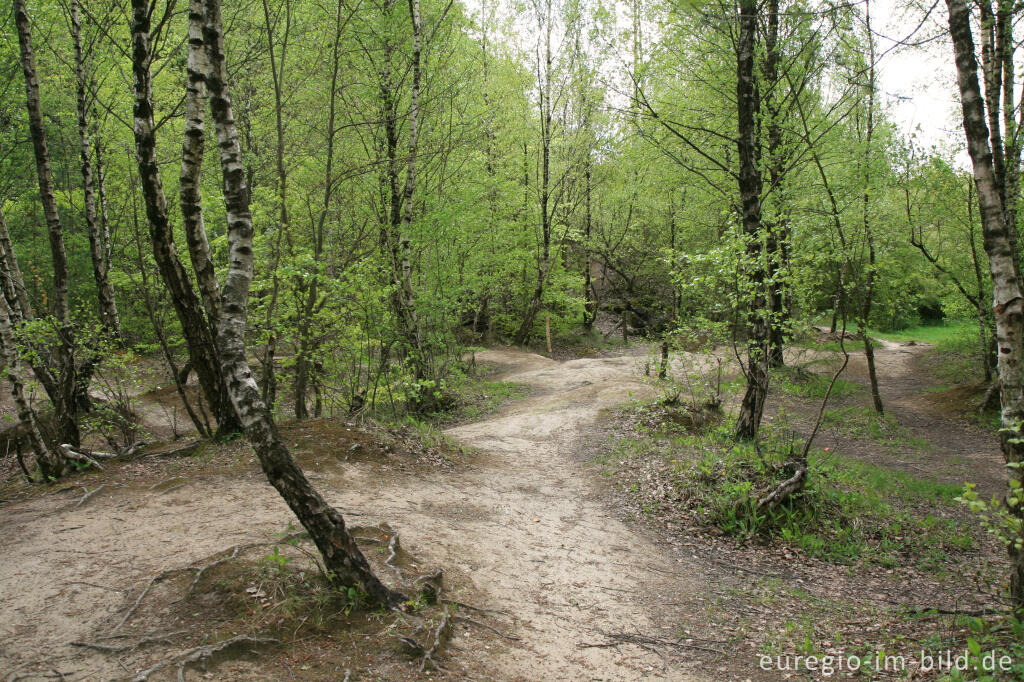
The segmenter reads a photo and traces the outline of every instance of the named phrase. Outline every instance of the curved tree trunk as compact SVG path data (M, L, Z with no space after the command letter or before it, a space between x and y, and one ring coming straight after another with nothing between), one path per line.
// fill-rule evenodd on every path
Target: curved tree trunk
M254 261L252 244L253 232L248 189L228 88L219 0L205 0L203 33L208 59L207 81L211 110L217 129L229 234L229 270L222 291L222 306L218 329L221 365L232 401L268 479L293 511L321 552L327 571L341 584L358 586L376 603L392 607L404 600L404 596L387 588L374 574L346 527L342 516L322 498L305 477L281 439L273 419L262 400L246 356L247 301L253 273Z
M213 331L178 255L169 221L167 205L156 155L156 143L151 81L150 6L148 0L132 0L132 62L135 86L134 117L134 132L137 160L154 256L162 278L169 291L173 306L180 322L192 365L217 422L219 436L237 433L241 425L230 399L219 368Z
M26 102L41 201L48 233L53 269L54 303L54 315L60 328L60 339L55 350L58 379L55 392L48 394L54 406L60 441L77 446L80 442L80 433L77 422L78 411L88 403L82 393L75 360L74 336L68 301L68 268L61 220L59 215L43 121L39 87L31 38L31 26L25 0L14 0L14 15L19 39L20 57L26 88Z

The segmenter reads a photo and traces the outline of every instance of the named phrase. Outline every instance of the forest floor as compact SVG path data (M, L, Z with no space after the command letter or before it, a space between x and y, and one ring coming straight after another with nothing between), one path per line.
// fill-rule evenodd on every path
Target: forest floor
M447 428L444 439L327 420L283 427L286 438L312 481L357 529L368 558L389 582L407 584L413 576L444 570L445 596L458 602L449 644L434 668L396 642L395 634L427 642L445 617L436 605L407 615L366 612L317 593L308 559L284 537L293 530L288 509L265 481L246 444L205 445L187 457L145 457L74 477L64 484L34 491L0 490L0 633L0 679L130 679L161 661L170 663L149 679L173 679L178 661L212 652L194 648L244 634L229 656L210 655L210 671L188 664L183 679L403 680L407 679L500 680L780 679L785 674L759 668L760 653L807 653L878 648L915 655L929 636L936 643L961 632L948 612L980 610L992 604L968 579L986 561L999 565L999 551L981 539L964 572L864 563L844 567L813 558L793 547L735 540L645 511L626 490L633 474L600 463L627 428L616 410L633 400L651 400L658 391L643 375L648 349L636 345L618 352L558 361L520 350L496 349L476 354L501 379L530 389L488 417ZM977 481L982 492L998 491L1003 469L994 433L966 419L947 414L923 398L942 387L921 368L926 347L885 345L877 351L883 394L902 431L886 447L839 424L825 430L819 443L851 457L953 482ZM814 401L782 393L769 412L787 411L797 431L816 410ZM400 532L402 552L393 562L383 557L390 537ZM837 409L854 409L865 397L855 392L837 399ZM863 380L856 359L847 374L851 384Z

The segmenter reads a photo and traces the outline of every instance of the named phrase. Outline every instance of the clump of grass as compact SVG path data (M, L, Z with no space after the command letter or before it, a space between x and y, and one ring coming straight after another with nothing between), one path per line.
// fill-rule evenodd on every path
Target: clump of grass
M872 330L869 334L874 337L898 343L907 343L911 341L937 346L944 346L948 348L963 347L964 343L970 343L972 338L976 342L978 331L977 321L968 320L954 320L938 324L919 325L903 329L883 332Z

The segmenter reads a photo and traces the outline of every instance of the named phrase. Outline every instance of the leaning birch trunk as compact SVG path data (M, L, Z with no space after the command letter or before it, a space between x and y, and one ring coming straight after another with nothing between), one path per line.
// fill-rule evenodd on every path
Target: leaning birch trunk
M55 479L65 475L67 468L67 461L47 447L39 431L35 415L25 397L17 346L11 323L9 306L4 300L0 305L0 355L6 366L6 374L19 421L27 435L34 453L40 477L44 481Z
M748 267L753 269L749 274L754 291L748 316L748 350L746 368L747 387L740 407L735 434L737 439L751 439L757 437L763 413L768 381L768 344L769 334L765 308L767 304L763 290L765 275L761 261L761 202L762 178L757 165L757 100L754 68L757 28L757 2L753 0L741 0L739 7L739 33L737 49L738 156L740 165L738 181L742 204L742 225L747 244Z
M189 21L189 44L187 60L186 91L186 116L181 168L179 200L190 258L194 268L200 292L211 329L215 332L220 306L220 293L203 219L200 178L204 153L207 61L202 36L203 5L202 0L190 0L188 13Z
M88 109L87 78L81 36L81 20L78 0L71 0L69 8L75 65L77 116L85 216L94 278L96 284L101 323L106 334L114 340L119 340L121 336L119 317L114 292L109 279L106 249L97 208L92 151L88 125Z
M947 0L950 31L954 48L965 133L972 164L982 222L984 246L989 259L993 291L993 308L998 348L998 373L1001 386L1001 445L1007 464L1011 482L1024 483L1024 470L1020 467L1024 456L1024 436L1021 425L1024 420L1024 373L1022 346L1024 338L1024 290L1016 266L1010 228L1006 223L1001 197L1001 189L996 181L983 102L977 73L978 67L970 22L970 11L965 0ZM1015 543L1024 540L1024 523L1017 538L1011 538L1009 549L1011 564L1010 586L1012 605L1016 611L1024 610L1024 550L1015 548ZM1024 520L1020 501L1007 507L1018 520ZM1012 496L1019 497L1011 485Z
M61 220L59 214L42 114L41 98L33 49L31 42L31 26L25 0L14 0L14 13L20 48L20 59L25 82L26 102L41 201L48 233L53 268L54 314L61 329L60 340L56 349L59 380L49 397L53 403L61 441L79 445L81 437L77 422L77 414L81 399L88 396L81 394L74 358L74 334L71 324L68 297L68 267Z
M239 432L241 427L219 369L213 330L177 252L157 160L154 112L152 99L151 68L150 3L146 0L132 0L132 64L134 76L134 132L136 156L154 255L161 277L168 289L188 349L189 357L205 396L211 407L217 422L217 434L222 437Z
M222 291L222 304L218 330L221 366L227 381L228 390L249 440L252 444L268 479L299 519L320 551L327 571L339 583L361 588L373 602L388 606L397 605L405 597L387 588L374 574L345 525L343 518L310 484L282 441L272 417L262 400L246 356L247 301L253 273L253 229L249 203L249 194L228 87L219 0L205 0L203 34L208 60L207 82L210 105L217 132L228 226L229 250L229 269Z

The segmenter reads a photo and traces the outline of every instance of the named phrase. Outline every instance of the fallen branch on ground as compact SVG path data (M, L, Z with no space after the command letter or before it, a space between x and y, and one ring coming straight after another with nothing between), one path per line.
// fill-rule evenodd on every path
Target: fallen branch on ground
M203 439L199 439L177 447L167 450L139 454L138 458L171 457L183 457L191 455L199 446L206 441Z
M718 649L685 642L686 637L679 640L668 640L651 637L639 634L619 633L601 633L612 641L604 643L582 644L579 648L609 647L624 644L634 644L638 646L666 646L676 648L694 649L721 654L726 653Z
M801 491L805 486L808 476L807 460L803 459L791 462L787 465L795 469L795 473L789 478L781 483L770 493L758 501L756 507L758 512L773 510L792 496Z

